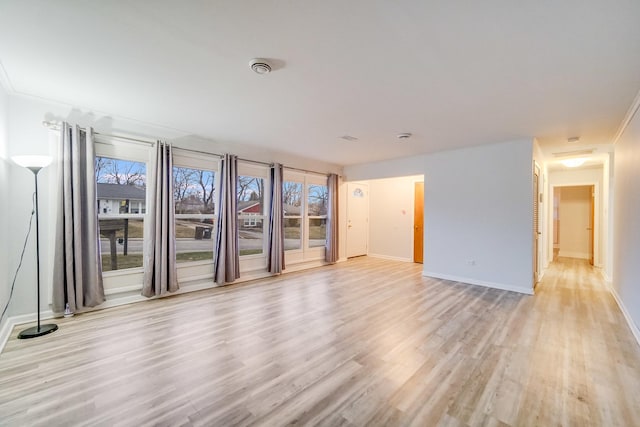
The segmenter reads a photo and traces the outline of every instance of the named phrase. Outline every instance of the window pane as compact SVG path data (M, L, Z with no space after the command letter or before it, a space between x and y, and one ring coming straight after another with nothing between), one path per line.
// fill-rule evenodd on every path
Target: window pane
M214 181L215 175L213 171L194 169L179 167L173 167L175 214L215 214L214 199Z
M264 179L256 177L246 176L238 176L237 199L238 220L239 242L239 255L244 255L263 254L263 230L264 218L263 214L264 188Z
M283 194L284 216L301 216L302 196L303 184L296 182L285 181L283 184Z
M286 250L301 249L301 227L302 223L300 218L284 218L284 246Z
M105 219L99 220L100 234L100 240L103 271L121 270L123 269L141 267L143 266L143 239L144 221L141 219Z
M212 235L214 227L214 216L215 210L214 193L215 175L214 171L181 167L173 167L174 195L175 211L177 215L183 215L175 220L176 248L176 259L178 263L205 260L213 261L213 246ZM184 217L190 215L205 215L205 217Z
M214 227L213 222L213 218L207 219L176 219L176 259L178 263L213 259L213 246L212 235Z
M309 218L309 247L318 247L325 246L326 236L326 218Z
M99 214L146 214L146 167L145 163L102 157L96 157L95 164L98 206Z
M328 197L328 193L327 186L323 185L308 185L308 216L322 216L327 214Z

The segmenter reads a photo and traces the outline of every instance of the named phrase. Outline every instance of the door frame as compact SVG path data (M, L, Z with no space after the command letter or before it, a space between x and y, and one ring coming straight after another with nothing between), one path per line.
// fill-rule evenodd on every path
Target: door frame
M367 222L365 231L365 241L366 253L362 255L369 255L369 227L370 205L370 186L368 182L360 181L354 181L350 182L346 182L346 188L345 233L345 257L348 258L350 257L349 252L349 213L350 201L351 185L359 185L367 187L366 202Z
M537 225L533 231L533 268L534 288L541 279L543 275L542 270L542 250L544 245L543 238L543 222L544 214L542 209L543 205L542 201L543 187L542 167L534 159L532 175L532 179L534 186L537 191L535 195L534 195L532 190L532 196L534 196L534 202L537 207L537 223L532 225Z
M582 186L593 186L594 192L594 209L592 233L593 233L593 248L594 260L593 267L602 267L602 257L600 253L600 236L601 232L600 217L600 186L598 181L590 180L577 180L575 181L568 181L561 184L556 184L550 185L550 192L553 196L556 188ZM548 226L553 227L553 209L550 209L551 220ZM553 239L549 239L550 249L549 253L553 254ZM552 227L549 231L553 232Z
M414 213L412 233L413 235L413 262L423 264L424 262L424 181L413 181L414 192L413 209ZM419 184L422 188L421 203L422 201L421 212L422 212L420 224L421 224L421 234L416 234L417 227L416 223L417 213L418 213L416 204L417 200L417 191ZM420 240L420 246L422 250L420 256L419 262L416 258L417 235Z

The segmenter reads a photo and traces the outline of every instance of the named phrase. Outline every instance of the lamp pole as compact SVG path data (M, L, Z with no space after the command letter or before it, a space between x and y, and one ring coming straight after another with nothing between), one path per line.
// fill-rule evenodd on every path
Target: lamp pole
M38 201L38 173L42 168L44 166L24 166L33 172L35 183L35 202L36 236L36 253L37 297L37 326L25 329L18 334L18 338L21 339L34 338L51 333L57 330L58 326L55 324L49 324L41 325L40 312L40 260L39 237L39 224Z

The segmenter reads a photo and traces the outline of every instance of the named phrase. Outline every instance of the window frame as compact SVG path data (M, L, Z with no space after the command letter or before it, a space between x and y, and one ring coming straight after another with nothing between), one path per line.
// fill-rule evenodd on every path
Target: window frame
M145 178L147 173L151 156L151 150L146 145L126 143L113 138L102 137L95 134L95 156L142 163L145 165ZM148 219L147 209L149 197L149 191L148 186L145 181L145 213L140 213L136 214L130 213L117 214L109 213L105 214L98 211L98 221L103 220L130 219L142 219L143 223L143 263L144 261L144 243L146 238L144 225ZM112 277L117 277L130 274L138 274L144 272L144 264L143 266L102 272L103 276L103 280ZM97 198L95 203L98 204ZM101 256L103 255L101 250Z
M302 229L301 248L285 251L285 265L293 265L300 263L311 261L322 261L325 257L325 251L326 241L324 246L309 247L309 219L327 218L327 215L317 216L312 216L308 215L308 189L309 185L317 185L328 186L328 177L324 175L284 168L283 181L292 182L297 182L303 184L303 191L301 203L301 215L297 216L286 216L286 218L301 218L302 224Z
M300 247L296 249L285 250L285 253L298 253L303 254L305 247L305 234L306 234L304 222L304 214L306 211L305 204L306 206L305 195L305 184L304 175L299 173L287 173L285 170L283 181L283 187L285 182L293 182L301 185L300 210L300 215L287 215L283 213L283 219L300 219Z
M213 190L213 197L215 209L213 214L175 214L175 219L212 219L212 234L215 233L215 227L219 212L219 207L215 204L218 199L218 195L220 180L219 172L220 168L220 157L214 154L196 153L174 147L173 152L173 167L210 171L214 173ZM179 276L180 277L188 276L189 268L192 267L196 268L201 267L211 266L211 275L213 275L213 265L215 257L215 247L213 243L213 234L211 244L213 253L211 260L202 260L182 262L176 262L178 269L183 270Z
M257 221L262 220L262 252L258 254L239 255L240 265L240 271L246 276L251 276L253 273L266 271L267 265L268 239L268 225L270 210L270 202L269 198L270 192L270 166L252 162L239 160L238 163L238 179L242 176L246 176L263 179L263 212L258 215L240 214L236 212L236 219L239 232L240 221L247 219ZM237 188L236 190L236 202L237 200ZM238 252L241 250L238 246Z

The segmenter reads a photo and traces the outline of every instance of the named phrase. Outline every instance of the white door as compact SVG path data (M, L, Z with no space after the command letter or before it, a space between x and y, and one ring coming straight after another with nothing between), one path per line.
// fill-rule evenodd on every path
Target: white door
M347 183L347 189L348 193L347 198L347 235L346 239L347 251L347 257L352 257L366 255L368 251L368 218L369 214L368 185L360 183Z

